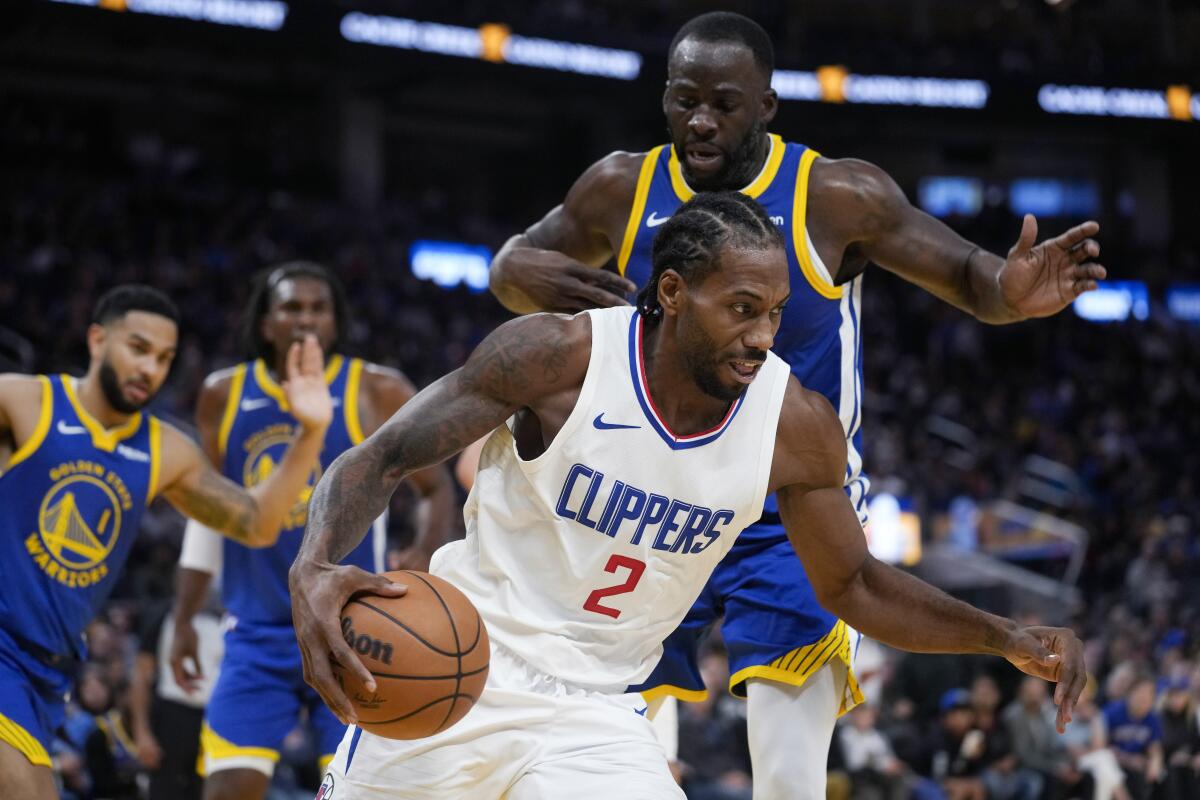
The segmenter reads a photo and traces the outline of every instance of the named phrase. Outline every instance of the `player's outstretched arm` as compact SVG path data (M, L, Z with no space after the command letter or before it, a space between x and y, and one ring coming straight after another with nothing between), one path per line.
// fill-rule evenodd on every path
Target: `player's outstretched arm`
M617 274L600 269L614 255L621 242L612 243L609 231L622 230L632 204L643 155L615 152L594 164L576 181L563 202L527 231L510 238L493 260L489 275L491 291L506 308L519 314L541 311L574 312L589 308L626 304L625 297L637 289L635 285Z
M374 680L342 638L339 622L340 610L352 594L366 592L395 596L405 591L382 577L337 563L360 542L372 520L381 513L399 482L413 472L439 463L498 426L524 406L537 411L540 406L578 393L590 354L590 322L587 317L565 318L552 315L535 315L512 320L489 335L461 367L418 393L363 443L341 454L324 474L310 500L308 520L301 549L289 573L294 625L304 664L305 678L343 722L354 723L354 710L330 671L330 659L356 671L367 689L374 690Z
M162 494L184 515L251 547L265 547L274 543L287 514L305 487L323 446L325 433L332 418L332 402L323 374L323 355L315 337L310 335L301 343L293 343L287 355L288 372L283 388L292 413L300 424L300 429L277 466L265 481L248 490L216 471L210 461L187 437L171 426L164 426L162 449Z
M1099 232L1099 223L1088 221L1037 245L1037 224L1034 216L1026 214L1018 240L1006 257L993 254L961 237L944 224L910 204L901 189L883 170L873 164L855 159L820 160L813 166L811 194L822 198L823 216L839 240L846 243L846 256L869 259L986 323L1000 324L1056 314L1082 294L1093 289L1107 275L1104 266L1089 261L1099 256L1100 247L1093 237Z
M772 484L778 492L779 509L791 542L803 562L821 604L862 633L894 647L915 652L992 654L1002 656L1026 673L1057 682L1055 695L1060 733L1071 718L1073 707L1087 680L1081 643L1068 628L1022 627L1015 622L972 607L902 571L871 557L858 518L843 488L846 460L844 433L835 412L824 397L805 390L793 379L786 398L772 471Z
M427 570L434 551L447 541L456 513L453 483L446 465L438 464L415 472L408 476L408 481L417 492L420 499L415 510L416 531L412 545L400 553L400 569ZM372 364L364 365L362 398L359 402L366 406L363 425L369 436L415 395L415 389L405 376L396 370Z

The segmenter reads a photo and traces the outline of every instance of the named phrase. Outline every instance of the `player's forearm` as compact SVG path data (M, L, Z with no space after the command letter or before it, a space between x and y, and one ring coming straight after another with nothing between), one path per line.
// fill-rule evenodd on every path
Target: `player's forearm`
M896 648L913 652L940 653L963 653L1003 655L1015 622L984 612L954 598L907 573L868 557L859 573L835 595L818 597L822 604L861 633Z
M212 577L211 573L186 567L181 567L177 570L175 600L173 611L175 625L190 624L192 620L204 605Z
M139 653L136 659L134 672L130 685L129 703L132 732L138 738L153 733L150 721L151 692L156 666L154 657L146 653Z
M522 264L526 263L532 254L537 252L536 248L531 247L529 240L524 234L519 234L509 239L493 259L489 272L489 288L498 301L513 313L520 314L533 313L544 310L521 289L518 277Z
M373 520L383 513L403 475L388 469L377 438L373 437L345 452L335 460L319 481L310 499L305 534L296 562L339 563L362 541Z
M431 553L448 540L452 523L455 517L454 506L454 492L452 483L448 473L444 467L439 466L435 469L427 471L436 475L431 485L427 485L422 494L416 510L416 535L414 545L424 552Z
M301 429L276 467L265 481L250 489L249 493L254 500L254 512L250 520L250 538L252 543L258 546L269 545L275 541L286 517L306 487L314 466L318 461L324 442L325 428L317 429Z

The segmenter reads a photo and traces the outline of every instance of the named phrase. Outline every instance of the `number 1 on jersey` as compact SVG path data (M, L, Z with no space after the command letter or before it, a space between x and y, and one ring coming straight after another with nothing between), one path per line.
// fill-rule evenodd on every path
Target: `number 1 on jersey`
M586 610L606 615L615 619L620 616L620 610L603 605L598 601L606 597L633 591L645 570L646 564L639 560L626 556L614 554L610 557L604 571L615 574L619 568L627 568L630 572L625 582L618 585L598 589L591 592L582 607Z

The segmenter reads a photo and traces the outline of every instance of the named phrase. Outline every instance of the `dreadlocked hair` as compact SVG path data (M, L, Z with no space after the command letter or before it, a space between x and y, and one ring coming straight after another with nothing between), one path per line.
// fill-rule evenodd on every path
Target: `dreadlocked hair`
M262 359L270 363L274 354L273 346L263 337L261 323L270 306L271 294L282 281L297 278L310 278L324 283L328 286L333 300L335 324L335 338L331 350L336 351L339 345L345 341L347 318L347 301L344 286L332 271L320 264L308 261L292 261L264 269L255 275L245 311L242 316L242 331L243 345L248 357Z
M698 285L720 266L720 253L727 248L734 248L760 251L784 246L783 238L761 205L751 198L737 191L700 192L677 210L656 234L652 246L652 275L637 297L637 310L649 323L656 322L663 316L658 294L658 282L666 269L673 269L690 285Z

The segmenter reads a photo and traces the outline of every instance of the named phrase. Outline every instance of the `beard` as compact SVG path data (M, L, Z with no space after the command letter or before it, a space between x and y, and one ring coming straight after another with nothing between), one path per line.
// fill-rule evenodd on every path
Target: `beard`
M685 367L693 380L703 393L723 401L732 402L742 395L747 387L743 384L731 385L722 382L719 376L720 363L724 360L719 358L713 340L698 326L688 324L684 329L680 338L680 348Z
M140 403L132 401L125 397L121 389L120 382L115 370L106 358L100 365L99 375L101 388L106 400L112 408L123 414L133 414L139 411L154 397L153 393L149 394L146 400Z
M737 190L748 184L761 168L758 162L761 144L766 134L766 123L758 119L732 152L725 151L725 162L721 169L711 177L701 178L691 175L685 158L682 158L682 152L676 153L680 158L680 166L689 185L697 191Z

